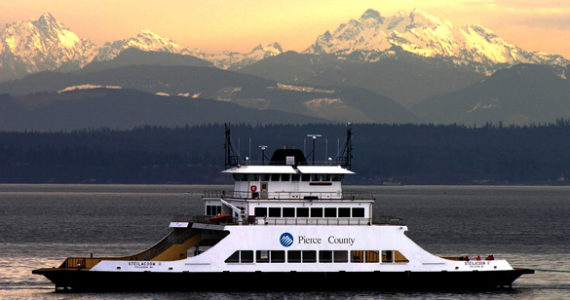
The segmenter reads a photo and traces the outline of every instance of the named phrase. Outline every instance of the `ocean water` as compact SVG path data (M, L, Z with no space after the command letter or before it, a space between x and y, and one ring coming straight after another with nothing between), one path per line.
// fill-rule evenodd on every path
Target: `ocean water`
M206 292L63 294L54 292L53 284L42 276L32 275L31 271L36 268L57 266L68 256L81 256L126 255L143 249L153 244L169 231L168 224L173 216L181 214L200 214L202 210L201 193L206 190L230 189L223 186L123 185L0 185L0 299L163 299L211 298L222 299L244 298L253 299L390 299L394 298L425 299L500 299L570 299L570 187L484 186L346 186L345 190L372 192L376 200L374 215L402 217L408 228L408 236L430 252L442 255L493 255L498 259L507 259L513 266L537 269L537 273L519 278L511 289L485 292L330 292L323 291L307 293L283 292L268 293L250 292L232 293Z

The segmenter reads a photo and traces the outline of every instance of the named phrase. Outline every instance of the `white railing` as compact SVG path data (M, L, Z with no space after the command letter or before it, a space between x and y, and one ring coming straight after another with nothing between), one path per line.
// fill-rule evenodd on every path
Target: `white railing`
M263 224L268 225L371 225L371 218L287 218L265 217L256 217L256 224L261 225Z

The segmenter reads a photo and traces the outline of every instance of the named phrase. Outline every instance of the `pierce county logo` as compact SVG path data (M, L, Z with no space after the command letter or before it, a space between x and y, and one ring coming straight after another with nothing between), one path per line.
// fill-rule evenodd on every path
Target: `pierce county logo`
M288 247L292 245L294 240L293 241L293 237L290 233L286 232L280 236L280 242L284 247Z

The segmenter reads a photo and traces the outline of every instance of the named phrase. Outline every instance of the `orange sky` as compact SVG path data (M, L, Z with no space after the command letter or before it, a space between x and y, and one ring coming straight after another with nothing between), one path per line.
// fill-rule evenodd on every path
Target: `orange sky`
M216 52L224 50L249 51L258 44L279 42L285 50L302 51L312 43L318 35L327 30L334 30L339 24L358 17L368 8L378 10L382 15L389 16L399 10L409 11L418 8L438 17L449 19L457 26L467 24L480 24L493 30L507 41L529 50L537 50L563 55L570 59L570 1L548 0L449 0L421 1L413 0L387 1L353 0L349 1L327 0L287 0L139 0L18 0L0 2L0 25L20 20L37 19L43 12L49 12L81 37L88 38L98 44L135 35L142 29L147 29L187 47L201 49L208 52Z

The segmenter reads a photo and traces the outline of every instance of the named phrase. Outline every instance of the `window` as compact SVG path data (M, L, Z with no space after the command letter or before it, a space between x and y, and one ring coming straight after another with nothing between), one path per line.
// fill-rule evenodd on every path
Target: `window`
M267 215L267 208L265 207L256 207L255 210L255 216L258 217L266 217Z
M302 174L301 179L303 181L310 181L310 175L308 174Z
M334 181L342 181L343 175L338 174L336 175L332 175L332 176L331 180Z
M247 174L247 180L250 181L259 181L259 175L257 174Z
M393 251L391 250L383 250L382 253L382 263L390 263L394 262L393 255Z
M253 263L253 251L251 250L242 250L240 254L241 258L241 263Z
M285 251L273 250L271 252L270 250L271 258L271 263L284 263L285 261Z
M271 174L271 181L279 181L280 176L278 175L280 174Z
M261 177L261 181L269 181L270 175L268 174L262 174Z
M319 262L322 263L332 263L333 258L332 255L332 251L328 251L324 250L323 251L319 251Z
M352 217L355 218L363 218L364 216L364 208L352 208Z
M369 263L378 263L379 261L379 253L378 251L368 250L370 251L366 251L366 262Z
M289 207L291 208L283 208L282 214L283 212L283 217L295 217L295 208Z
M344 263L348 262L348 251L339 250L337 251L333 251L334 257L334 262L337 263Z
M225 261L225 263L239 263L239 257L240 251L235 251L233 254L228 257Z
M337 216L337 209L335 208L330 208L328 207L324 209L325 211L325 217L330 218L336 218Z
M206 215L211 216L215 216L221 213L221 206L215 206L207 205L206 208Z
M330 181L330 177L331 179L330 175L326 174L327 175L321 175L321 180L324 181Z
M314 218L322 218L323 216L323 208L320 207L316 208L314 207L310 209L311 213L311 217Z
M290 174L282 174L281 177L281 181L289 181L290 176L288 175Z
M267 250L259 250L257 251L256 252L256 263L268 263L269 261L269 251Z
M281 208L277 207L270 207L269 210L269 217L281 217Z
M301 261L301 251L293 250L291 250L287 252L287 261L290 263L300 263Z
M351 252L351 263L363 263L364 261L364 251L358 250L354 250L352 251Z
M305 263L315 263L316 261L316 251L312 251L311 250L307 251L302 251L302 262Z
M297 217L309 217L309 209L307 208L297 208Z
M299 181L300 179L300 175L298 174L293 174L292 177L292 181Z
M316 174L312 174L314 175L311 175L311 181L319 181L321 180L320 175Z
M350 217L350 208L338 208L338 217L342 217L344 218L346 217Z

